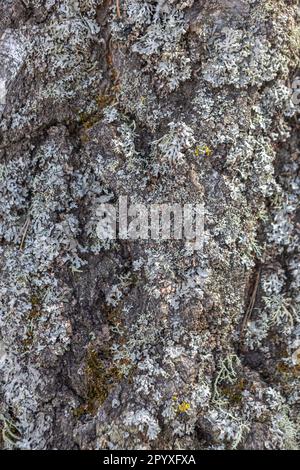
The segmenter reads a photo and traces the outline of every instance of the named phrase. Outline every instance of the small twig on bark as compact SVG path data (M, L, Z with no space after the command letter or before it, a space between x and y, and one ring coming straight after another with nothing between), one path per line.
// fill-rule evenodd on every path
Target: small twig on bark
M121 0L116 0L116 6L117 14L118 18L121 18L120 2L120 1Z
M22 235L22 237L20 245L20 250L24 249L23 248L26 237L30 222L30 218L27 218L26 222L25 223L22 228L20 235Z
M251 317L252 313L256 300L257 294L260 278L261 271L261 267L260 266L256 275L255 282L253 290L250 301L241 326L241 337L243 337L243 334L246 327Z

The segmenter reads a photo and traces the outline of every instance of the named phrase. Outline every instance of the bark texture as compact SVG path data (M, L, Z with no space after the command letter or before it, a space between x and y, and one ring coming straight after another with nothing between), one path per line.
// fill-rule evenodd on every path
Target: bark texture
M0 0L0 407L1 446L5 448L62 449L296 449L299 442L300 302L299 201L299 142L297 108L291 99L292 84L298 70L300 34L298 0ZM97 208L101 202L116 202L121 194L136 203L203 203L205 207L205 244L202 252L188 250L184 241L102 241L97 235Z

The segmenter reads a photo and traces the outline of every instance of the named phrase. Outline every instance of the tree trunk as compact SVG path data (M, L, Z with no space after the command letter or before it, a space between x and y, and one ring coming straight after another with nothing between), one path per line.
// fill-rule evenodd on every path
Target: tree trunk
M3 448L74 449L296 449L299 436L300 311L299 192L299 93L297 75L300 38L298 1L289 0L0 0L0 367L1 371L0 420ZM101 236L101 203L116 207L125 196L129 205L140 204L150 211L154 204L197 205L204 208L203 248L181 237L134 239L131 233L111 239Z

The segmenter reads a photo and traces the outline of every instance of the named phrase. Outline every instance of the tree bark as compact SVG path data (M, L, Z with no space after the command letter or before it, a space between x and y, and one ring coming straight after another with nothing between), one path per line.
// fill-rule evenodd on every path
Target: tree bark
M299 444L299 373L300 369L299 134L297 77L300 37L298 1L289 0L0 0L0 367L1 371L0 420L2 448L61 449L297 449ZM120 196L128 196L128 204L196 204L204 206L203 249L194 249L184 240L125 239L103 240L99 235L99 205L106 203L117 206Z

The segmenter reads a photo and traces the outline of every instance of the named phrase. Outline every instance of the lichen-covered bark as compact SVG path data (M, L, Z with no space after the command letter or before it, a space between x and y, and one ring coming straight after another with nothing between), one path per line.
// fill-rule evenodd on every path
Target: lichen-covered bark
M2 448L63 449L296 449L298 440L300 359L299 142L297 111L291 99L291 85L297 73L300 37L298 1L287 0L120 0L120 14L115 0L0 0L0 366L1 372L0 419ZM97 208L101 202L116 202L120 195L127 195L130 201L146 204L169 202L205 204L205 241L203 251L187 251L184 241L119 240L104 243L97 235Z

